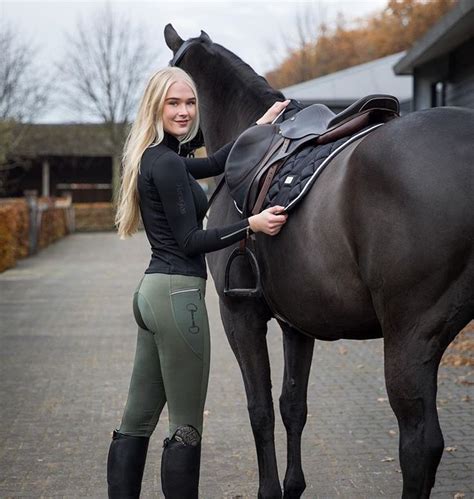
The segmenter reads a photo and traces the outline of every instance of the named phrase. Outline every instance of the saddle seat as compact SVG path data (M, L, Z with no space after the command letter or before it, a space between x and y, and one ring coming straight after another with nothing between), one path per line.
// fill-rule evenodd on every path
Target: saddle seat
M261 211L264 199L276 172L288 158L305 146L331 143L354 134L372 124L386 122L399 115L399 101L393 96L380 94L367 96L358 100L342 112L336 115L323 104L315 104L305 108L278 124L253 126L245 131L238 137L229 154L225 170L225 179L234 200L244 216Z

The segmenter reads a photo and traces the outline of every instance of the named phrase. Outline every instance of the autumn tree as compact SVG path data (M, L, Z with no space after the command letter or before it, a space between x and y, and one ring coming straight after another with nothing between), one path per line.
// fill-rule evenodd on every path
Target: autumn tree
M76 32L67 37L67 49L64 59L58 66L60 77L63 81L64 104L79 117L99 120L107 127L113 149L111 153L113 159L112 180L114 197L116 197L120 183L121 154L128 126L136 110L140 91L146 76L150 72L157 53L147 45L143 28L118 15L108 5L90 21L79 20Z
M265 75L272 87L281 88L398 52L409 48L453 6L455 0L390 0L385 8L380 12L358 20L349 27L343 16L339 15L334 27L330 29L324 22L320 22L315 30L317 34L311 39L305 38L304 44L299 43L295 48L290 49L282 63L274 70ZM296 14L296 32L300 32L307 16L307 11ZM307 65L306 70L302 71L302 65Z

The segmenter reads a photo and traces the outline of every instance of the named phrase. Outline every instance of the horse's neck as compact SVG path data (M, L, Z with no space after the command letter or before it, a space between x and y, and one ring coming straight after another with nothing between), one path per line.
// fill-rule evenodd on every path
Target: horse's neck
M259 79L257 90L255 86L255 81L260 78L256 73L245 75L229 75L213 81L211 85L202 85L199 91L202 108L202 127L208 152L212 152L230 141L235 140L237 136L250 126L277 100L281 100L283 96L280 92L276 91L263 81ZM232 87L228 83L232 81Z

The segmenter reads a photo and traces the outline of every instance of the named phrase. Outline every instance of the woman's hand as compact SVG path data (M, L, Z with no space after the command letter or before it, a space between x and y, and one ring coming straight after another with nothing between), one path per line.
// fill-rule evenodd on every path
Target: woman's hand
M277 117L286 107L289 104L290 100L288 99L282 102L276 102L267 110L263 116L256 121L256 125L267 124L272 123Z
M248 219L250 227L253 232L263 232L268 235L273 236L279 233L288 216L286 213L283 213L284 208L281 206L273 206L256 215L252 216Z

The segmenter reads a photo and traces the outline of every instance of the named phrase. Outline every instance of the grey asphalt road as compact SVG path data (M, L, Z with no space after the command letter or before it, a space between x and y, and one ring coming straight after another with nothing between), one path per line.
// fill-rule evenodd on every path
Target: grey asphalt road
M81 497L106 498L105 465L111 431L119 422L126 396L134 352L136 332L131 310L131 295L148 261L149 250L143 233L125 243L111 233L72 235L48 248L35 257L20 261L17 267L0 274L0 497ZM316 343L309 390L309 414L303 440L303 460L307 484L305 498L356 498L401 497L401 477L398 461L398 432L395 418L388 404L383 377L382 341L373 340L361 342ZM257 492L256 458L239 369L227 342L218 314L217 298L210 281L207 296L212 333L212 366L205 420L201 481L201 498L254 498ZM466 367L441 367L439 375L438 404L446 445L433 494L435 498L474 497L473 373ZM152 439L144 478L142 498L161 497L159 470L162 440L166 435L167 417L165 412ZM274 399L278 399L282 375L282 343L278 326L272 321L268 336L273 368ZM285 474L285 430L277 412L276 440L281 480Z

